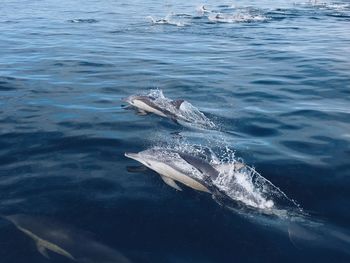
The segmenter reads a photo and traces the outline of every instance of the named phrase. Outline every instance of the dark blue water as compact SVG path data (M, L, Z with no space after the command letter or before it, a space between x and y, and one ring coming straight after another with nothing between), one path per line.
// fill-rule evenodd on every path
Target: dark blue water
M133 262L311 262L349 262L350 180L350 2L343 0L315 4L286 1L236 1L232 4L224 1L205 1L207 8L230 17L227 21L211 21L197 11L203 1L111 1L1 0L0 10L0 214L22 214L48 217L90 234L98 242L121 252ZM272 217L265 221L259 213L231 211L220 206L208 195L188 189L178 192L163 183L153 171L129 168L139 164L123 156L125 152L138 152L159 143L178 141L179 137L186 142L221 149L227 146L301 206L311 222L322 222L323 235L309 235L301 243L291 241L283 221ZM154 115L140 116L123 108L122 98L135 93L146 92L151 88L162 89L166 97L187 99L220 126L220 131L195 130L182 127L166 119ZM71 262L68 258L52 253L49 260L39 254L32 239L5 220L0 220L0 257L2 263L41 262ZM174 24L152 24L147 16L159 19L167 17ZM339 244L326 236L328 232L342 240ZM105 261L94 259L95 263Z

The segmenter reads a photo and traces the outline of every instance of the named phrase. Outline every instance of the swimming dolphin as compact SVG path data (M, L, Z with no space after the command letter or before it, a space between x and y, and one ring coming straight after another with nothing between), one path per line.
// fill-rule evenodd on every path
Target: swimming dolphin
M158 24L164 24L168 23L168 20L164 18L160 19L155 19L151 16L147 16L147 18L148 18L153 22L151 23Z
M126 102L137 109L140 115L144 115L148 113L152 113L172 120L176 123L184 126L192 128L207 129L212 129L217 126L211 121L201 112L196 108L188 102L182 99L174 100L169 99L163 96L162 91L158 91L151 93L147 95L132 95L122 100Z
M233 17L225 15L220 13L218 13L208 16L208 18L210 21L217 22L221 22L230 21L234 18Z
M181 191L183 189L175 183L179 182L183 184L196 190L210 193L209 189L206 186L204 181L201 176L195 168L190 165L180 156L178 152L170 150L158 149L151 148L147 150L136 153L125 153L126 157L133 159L143 164L160 175L164 182L177 190Z
M132 95L122 100L137 108L141 114L152 113L163 117L167 117L173 119L179 118L178 117L178 116L170 111L170 110L163 107L156 102L156 98L153 97L148 95ZM170 106L172 106L179 110L184 100L172 100L166 104Z
M180 26L185 26L185 24L184 23L179 21L175 21L171 20L169 16L165 17L166 18L156 19L151 16L147 16L146 18L150 19L152 23L153 24L158 25L156 24L167 25L178 26L182 27Z
M201 14L210 13L212 12L206 8L205 5L203 5L199 7L198 10Z
M136 153L125 153L126 157L133 159L143 164L160 175L164 182L177 190L183 190L175 182L179 182L187 186L196 190L211 193L213 189L212 181L216 179L220 172L220 165L214 166L202 159L183 152L173 150L158 148L152 148L147 150Z
M125 153L126 157L133 159L143 164L160 175L164 182L177 190L181 191L183 189L176 183L179 182L195 190L206 192L212 194L214 198L222 204L229 204L233 201L257 208L270 208L275 204L271 199L266 199L262 193L249 181L249 175L244 174L244 170L248 167L239 162L219 164L212 164L201 158L190 154L179 151L162 148L153 148L137 153Z
M5 216L2 217L11 222L21 231L34 240L38 250L41 254L47 258L49 258L48 251L54 252L71 260L83 263L130 263L131 261L117 251L93 240L80 231L74 229L52 221L44 217L38 217L20 214Z

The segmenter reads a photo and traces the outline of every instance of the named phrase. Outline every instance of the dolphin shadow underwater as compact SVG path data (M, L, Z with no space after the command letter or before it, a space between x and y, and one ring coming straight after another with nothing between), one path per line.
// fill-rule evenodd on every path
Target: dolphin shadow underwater
M123 255L120 252L94 240L88 234L81 231L54 221L45 217L33 216L21 214L17 214L13 215L1 216L5 219L14 224L15 227L29 237L35 242L38 252L49 260L50 256L49 252L52 252L62 256L74 262L85 263L131 263L131 261Z

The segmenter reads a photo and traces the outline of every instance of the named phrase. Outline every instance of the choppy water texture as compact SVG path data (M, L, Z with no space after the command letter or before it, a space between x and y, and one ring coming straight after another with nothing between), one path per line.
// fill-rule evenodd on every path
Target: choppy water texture
M350 182L350 4L347 0L306 2L276 1L138 1L108 1L2 0L0 8L0 215L20 214L32 216L27 220L44 217L46 222L59 222L70 230L59 230L54 223L37 227L26 226L31 233L38 235L50 226L56 237L65 240L60 247L69 254L91 262L106 263L120 255L128 262L263 262L349 262ZM236 158L259 171L256 181L265 195L256 194L258 200L271 201L273 191L299 209L291 210L288 205L279 207L278 213L266 213L241 203L228 207L220 206L227 200L213 200L212 196L189 189L179 192L164 184L156 174L124 156L124 152L138 152L151 147L163 146L175 148L207 149L221 161ZM206 115L215 125L215 129L195 129L179 125L168 119L153 115L141 116L126 108L122 98L158 87L170 99L184 99ZM71 262L70 257L49 252L49 260L39 253L34 243L35 238L4 219L0 219L0 262ZM252 187L247 177L221 178L216 183L226 192L239 199L228 187L239 182ZM89 242L76 248L74 242L84 236Z

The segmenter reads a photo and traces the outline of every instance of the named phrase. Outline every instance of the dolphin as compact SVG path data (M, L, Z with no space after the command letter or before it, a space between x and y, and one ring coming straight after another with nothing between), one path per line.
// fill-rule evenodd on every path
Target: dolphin
M145 115L148 113L152 113L162 117L168 118L172 120L176 123L187 127L194 128L208 128L210 129L215 128L215 124L211 121L201 112L196 108L188 102L182 99L174 100L169 99L165 97L161 91L157 91L157 94L151 93L147 95L132 95L122 100L126 102L137 109L139 115Z
M1 216L11 222L22 232L34 240L38 250L44 257L49 258L48 250L49 251L56 253L73 261L84 263L131 263L131 261L117 251L93 240L81 231L65 226L59 223L55 223L51 220L45 217L39 217L20 214L13 215Z
M151 16L147 16L147 18L148 18L153 22L151 23L158 24L167 24L169 21L168 20L164 18L160 19L155 19Z
M326 249L344 253L350 256L350 234L348 229L340 228L330 224L325 224L321 222L306 220L308 218L300 218L304 221L294 222L289 222L288 229L288 235L291 242L297 249L302 250L316 250L318 251Z
M271 208L275 202L266 199L259 189L244 179L248 175L244 175L245 168L250 168L244 164L237 161L232 163L212 164L201 158L184 152L163 148L152 148L136 153L125 153L126 157L136 160L152 170L158 173L166 184L182 192L182 188L176 183L179 182L193 189L212 194L214 198L222 205L229 204L233 201L237 201L246 205L257 208Z
M137 153L125 153L126 157L133 159L143 164L160 175L164 182L177 190L182 191L181 187L175 183L179 182L189 187L202 192L212 193L214 189L212 181L216 179L220 172L220 164L215 167L201 158L182 152L173 150L158 148L153 148Z
M179 117L168 109L166 109L163 105L163 107L157 103L156 98L148 95L132 95L122 100L137 108L140 114L143 114L152 113L160 116L169 118L175 120ZM180 99L182 100L171 100L168 104L178 110L180 109L181 105L184 101L184 100Z
M198 11L202 14L211 13L211 11L206 8L205 5L201 5L198 9Z
M205 192L210 193L210 192L206 185L205 181L199 173L199 171L192 166L187 163L181 156L179 152L171 150L163 149L152 148L147 150L136 153L125 153L126 157L133 159L143 164L147 167L153 170L159 174L165 183L177 190L182 191L182 188L175 183L179 182L187 186L196 190Z
M156 19L151 16L147 16L146 18L151 19L149 20L153 23L151 24L160 25L158 24L164 25L181 26L185 26L185 24L181 22L177 21L175 21L171 20L169 16L165 17L166 18Z

